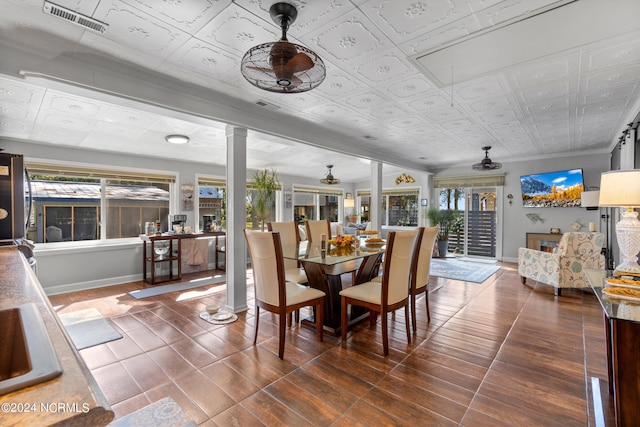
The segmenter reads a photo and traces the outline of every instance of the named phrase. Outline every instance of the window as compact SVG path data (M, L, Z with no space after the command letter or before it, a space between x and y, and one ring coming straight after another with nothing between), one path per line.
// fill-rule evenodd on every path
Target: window
M204 226L207 221L213 220L216 224L226 228L226 181L223 179L209 178L202 177L198 179L198 185L200 224L200 230L204 229ZM277 205L276 200L267 200L265 206L265 218L260 218L256 209L255 209L257 190L252 189L252 182L247 182L246 205L246 228L251 229L259 229L264 221L266 230L266 223L275 221Z
M226 228L226 183L224 179L202 178L198 178L199 222L199 229L204 230L205 225L211 225L209 221Z
M168 218L170 199L170 187L174 180L174 176L94 169L82 167L40 164L26 164L32 184L33 210L27 237L37 243L125 238L136 237L144 232L144 224L148 221L160 221L166 230Z
M322 188L304 187L294 187L293 196L294 220L302 224L306 220L322 220L327 219L333 222L338 222L340 213L339 208L340 201L343 195L343 190L330 190Z
M418 188L403 188L398 190L394 189L383 190L382 193L381 207L382 225L393 226L418 226L418 221L420 202ZM360 200L360 212L362 216L361 222L367 222L371 205L370 190L360 190L356 192Z

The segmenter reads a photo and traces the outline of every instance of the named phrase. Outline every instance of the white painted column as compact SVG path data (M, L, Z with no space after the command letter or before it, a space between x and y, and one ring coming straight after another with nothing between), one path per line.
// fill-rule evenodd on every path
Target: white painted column
M226 178L227 188L227 204L226 253L227 307L234 312L247 311L246 249L246 243L244 235L246 202L246 147L247 129L231 126L226 126L227 158Z
M371 228L377 230L381 230L382 224L381 211L382 189L382 162L371 161L371 195L370 212Z

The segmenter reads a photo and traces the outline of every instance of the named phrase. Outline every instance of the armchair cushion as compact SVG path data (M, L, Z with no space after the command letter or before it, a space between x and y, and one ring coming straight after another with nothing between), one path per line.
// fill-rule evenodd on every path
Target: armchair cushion
M527 248L519 248L518 257L518 271L523 280L529 278L559 288L584 288L589 286L583 273L583 269L604 269L605 261L601 251L604 244L604 235L600 233L574 232L564 233L555 253L551 253Z

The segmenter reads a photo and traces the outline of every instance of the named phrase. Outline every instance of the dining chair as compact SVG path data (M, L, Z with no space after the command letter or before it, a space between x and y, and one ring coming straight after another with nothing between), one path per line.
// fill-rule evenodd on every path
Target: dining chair
M300 244L300 237L297 222L289 221L291 222L267 222L267 230L280 233L280 237L281 241L284 260L286 280L300 284L307 284L308 280L304 270L296 259L298 255Z
M330 220L310 220L305 222L305 225L308 243L310 245L319 246L321 241L321 236L322 234L326 235L326 239L330 239L332 237L331 232Z
M280 237L282 245L284 259L286 280L292 282L302 285L308 285L308 280L305 270L300 265L299 261L290 258L297 258L300 245L300 236L297 222L271 222L267 223L267 227L268 231L274 231L280 233ZM295 319L296 323L300 321L300 315L299 310L295 310ZM287 322L288 326L293 322L289 314Z
M313 288L303 286L286 280L284 261L280 236L278 232L265 232L244 229L245 234L250 254L255 286L255 309L254 346L257 340L261 308L278 315L279 343L278 355L281 360L284 355L285 333L287 315L303 307L312 306L316 308L316 324L318 341L323 342L323 332L324 292Z
M371 322L373 325L376 314L380 313L382 321L382 329L383 351L385 357L389 355L387 317L388 313L404 307L407 339L411 343L411 335L409 323L409 291L412 268L417 264L413 262L417 230L407 231L389 232L385 254L382 281L370 281L341 290L341 328L342 340L346 342L348 324L347 311L348 305L355 305L369 309Z
M411 280L410 292L410 299L412 323L414 333L417 327L416 314L416 300L417 296L424 292L425 297L428 323L430 320L430 315L428 293L427 286L428 288L430 266L435 242L439 227L419 227L416 239L416 248L414 256Z

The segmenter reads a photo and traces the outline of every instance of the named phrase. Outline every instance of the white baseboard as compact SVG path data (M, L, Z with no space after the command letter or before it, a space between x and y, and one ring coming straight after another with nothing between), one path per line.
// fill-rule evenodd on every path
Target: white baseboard
M126 283L128 283L142 280L142 274L137 275L130 275L85 282L80 282L56 286L46 287L42 287L47 295L54 295L72 292L105 287Z

